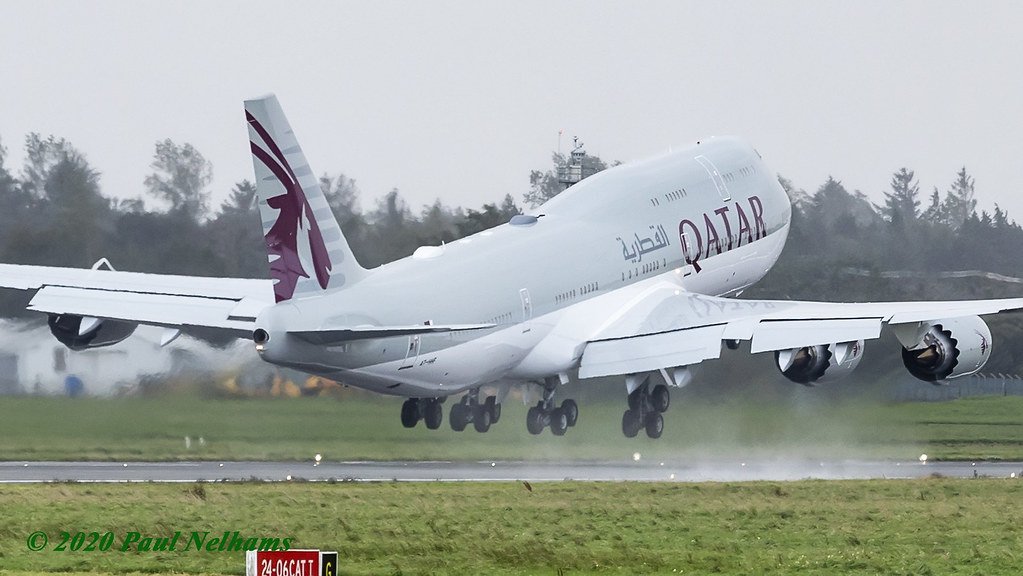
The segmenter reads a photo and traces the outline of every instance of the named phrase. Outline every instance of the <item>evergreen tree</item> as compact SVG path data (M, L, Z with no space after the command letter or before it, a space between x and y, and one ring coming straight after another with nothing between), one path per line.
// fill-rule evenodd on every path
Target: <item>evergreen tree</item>
M329 206L347 235L349 226L354 219L361 219L359 204L359 190L354 179L349 178L343 174L334 177L324 174L320 179L320 185Z
M456 213L446 206L438 199L432 205L424 206L420 220L418 233L419 245L428 246L434 246L454 241L460 237L459 222L464 217Z
M905 230L915 224L919 216L919 208L920 202L918 198L919 188L918 184L914 183L914 172L904 167L894 173L891 182L891 192L884 192L885 203L881 210L883 217L897 229Z
M206 235L210 240L215 253L221 264L218 274L230 277L264 278L268 276L269 270L263 233L256 203L256 186L250 180L244 180L235 184L228 199L222 204L216 217L205 225Z
M942 210L945 223L954 229L958 229L976 209L976 201L974 197L974 179L968 175L965 166L957 173L956 178L946 196Z
M15 232L24 226L26 216L30 216L29 212L33 202L29 194L19 182L8 170L5 163L7 150L0 143L0 203L4 208L0 213L0 253L4 258L5 263L14 261L8 249Z
M930 198L928 206L921 215L921 220L936 225L944 225L946 221L945 211L937 187L935 187Z
M409 255L419 246L414 229L416 223L407 204L396 187L378 201L376 209L368 216L369 225L366 244L363 248L366 254L365 264L372 267L399 259Z
M83 156L69 147L69 153L51 169L46 178L44 189L48 219L47 234L50 239L48 263L63 266L89 266L104 255L113 226L111 204L100 192L99 173L90 166Z

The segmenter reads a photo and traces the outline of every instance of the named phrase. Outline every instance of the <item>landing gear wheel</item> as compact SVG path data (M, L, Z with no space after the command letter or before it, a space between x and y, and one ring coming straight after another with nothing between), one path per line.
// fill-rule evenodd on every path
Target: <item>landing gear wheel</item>
M440 400L433 400L428 403L425 410L424 419L426 427L431 430L435 430L439 428L443 421L443 413Z
M536 435L540 434L544 428L543 413L540 408L534 406L529 409L527 413L527 429L531 434Z
M457 432L463 431L468 423L468 407L463 404L459 403L452 406L449 416L450 427Z
M638 433L641 427L638 412L631 409L624 412L622 422L622 427L623 433L626 437L631 438L635 437Z
M484 404L483 406L477 406L473 412L473 424L476 431L483 434L489 430L491 423L491 413Z
M557 436L563 436L569 427L568 420L568 416L562 408L557 408L552 411L550 418L550 427L553 434Z
M661 437L664 425L662 414L655 412L648 415L645 424L646 432L649 438L655 439Z
M670 395L668 387L663 384L655 386L651 394L651 400L655 410L660 413L664 413L668 408L670 404Z
M499 421L501 412L501 404L496 402L496 397L490 396L485 399L484 407L490 414L491 424L495 424Z
M579 411L577 403L571 399L565 399L562 403L559 409L567 415L567 424L570 428L575 426L578 418Z
M409 398L403 403L400 416L402 425L406 428L411 428L415 427L419 419L419 409L418 400L414 398Z

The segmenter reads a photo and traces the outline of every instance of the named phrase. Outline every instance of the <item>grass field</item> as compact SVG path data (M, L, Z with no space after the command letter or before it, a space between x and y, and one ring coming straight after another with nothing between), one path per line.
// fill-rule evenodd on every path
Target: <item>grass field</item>
M339 550L343 574L676 574L680 573L783 574L1015 574L1023 560L1023 481L1003 479L954 480L934 478L914 481L865 481L726 484L538 483L529 492L522 483L236 484L171 485L163 484L101 485L65 484L0 486L4 521L0 529L0 572L14 574L68 572L241 574L245 565L243 552L148 552L118 550L128 530L151 536L168 537L175 531L238 531L245 535L293 538L293 546ZM114 546L106 552L54 552L60 531L114 532ZM40 553L27 550L27 536L38 529L48 533L51 544Z
M655 458L683 458L704 455L796 455L808 457L884 457L914 459L922 452L939 459L1023 459L1023 397L992 397L940 403L885 404L877 402L833 402L810 397L798 403L758 403L734 399L720 403L676 401L666 415L665 435L658 441L624 438L619 428L624 402L582 403L579 425L558 439L546 431L539 437L530 436L524 426L525 408L520 402L506 402L501 421L483 436L471 430L455 434L445 422L441 430L403 429L398 422L399 399L358 397L346 400L325 398L216 400L179 395L159 398L77 399L45 397L5 397L0 400L0 460L97 460L266 459L305 460L320 452L328 460L371 459L493 459L626 458L636 450ZM191 447L186 450L185 435L191 438Z
M922 480L708 484L609 483L511 483L324 483L88 484L0 485L0 574L105 573L243 573L243 552L146 552L118 550L129 531L162 538L174 533L238 531L247 536L292 538L292 546L339 550L344 574L657 574L702 573L805 574L1013 574L1023 560L1023 480L930 478ZM523 405L507 403L500 423L487 434L402 428L396 419L400 401L381 399L208 400L178 395L160 398L82 399L17 397L0 400L0 459L172 460L177 459L307 459L320 452L327 459L492 459L625 458L639 450L646 458L733 454L917 457L922 451L934 458L1023 459L1023 398L985 398L942 403L892 404L814 400L795 402L676 402L667 415L665 436L658 441L620 436L620 403L583 403L579 425L562 438L525 432ZM114 548L104 552L54 551L62 531L114 533ZM52 541L44 552L28 551L26 537L41 529Z

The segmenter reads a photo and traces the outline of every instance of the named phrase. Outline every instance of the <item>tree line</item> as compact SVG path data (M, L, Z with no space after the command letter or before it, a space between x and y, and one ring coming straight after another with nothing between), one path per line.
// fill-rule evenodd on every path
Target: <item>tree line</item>
M139 197L113 199L102 192L99 173L67 139L30 134L25 140L25 163L17 173L6 165L7 149L0 145L0 198L5 208L0 214L0 261L11 263L84 267L108 255L116 268L145 272L268 278L265 250L256 207L254 183L246 179L234 184L226 200L216 207L210 207L213 166L193 145L164 140L156 143L150 173L145 177ZM417 246L447 242L499 225L521 211L510 194L499 203L485 203L479 208L449 207L438 200L415 211L396 188L383 195L369 211L360 210L360 191L355 180L344 175L324 175L320 179L321 186L360 262L369 268L409 255ZM147 210L144 198L152 200L157 208Z

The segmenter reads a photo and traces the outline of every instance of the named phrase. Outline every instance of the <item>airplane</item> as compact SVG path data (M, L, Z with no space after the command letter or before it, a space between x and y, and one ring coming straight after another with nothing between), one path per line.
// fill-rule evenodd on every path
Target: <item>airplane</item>
M935 383L978 372L991 354L991 331L979 316L1023 308L1023 299L929 302L842 303L735 299L770 270L784 247L792 218L790 200L757 150L739 138L715 138L643 161L617 166L586 178L534 210L511 218L508 223L441 246L420 247L409 257L368 270L362 267L346 241L275 95L245 101L244 106L271 279L208 278L115 271L105 260L88 269L0 264L0 287L36 291L27 308L47 314L52 335L73 350L112 345L129 337L139 324L163 327L163 345L184 333L249 337L262 360L404 399L399 417L404 427L440 428L445 399L461 394L448 411L450 428L462 432L470 423L481 434L500 420L502 402L513 384L541 391L525 418L529 433L562 435L578 421L579 409L574 399L555 400L559 386L572 380L612 376L624 378L628 401L621 423L624 436L661 437L671 390L692 381L693 367L749 340L751 353L772 352L781 375L798 384L813 385L848 375L862 360L865 340L878 338L884 327L897 337L906 369L919 380Z

